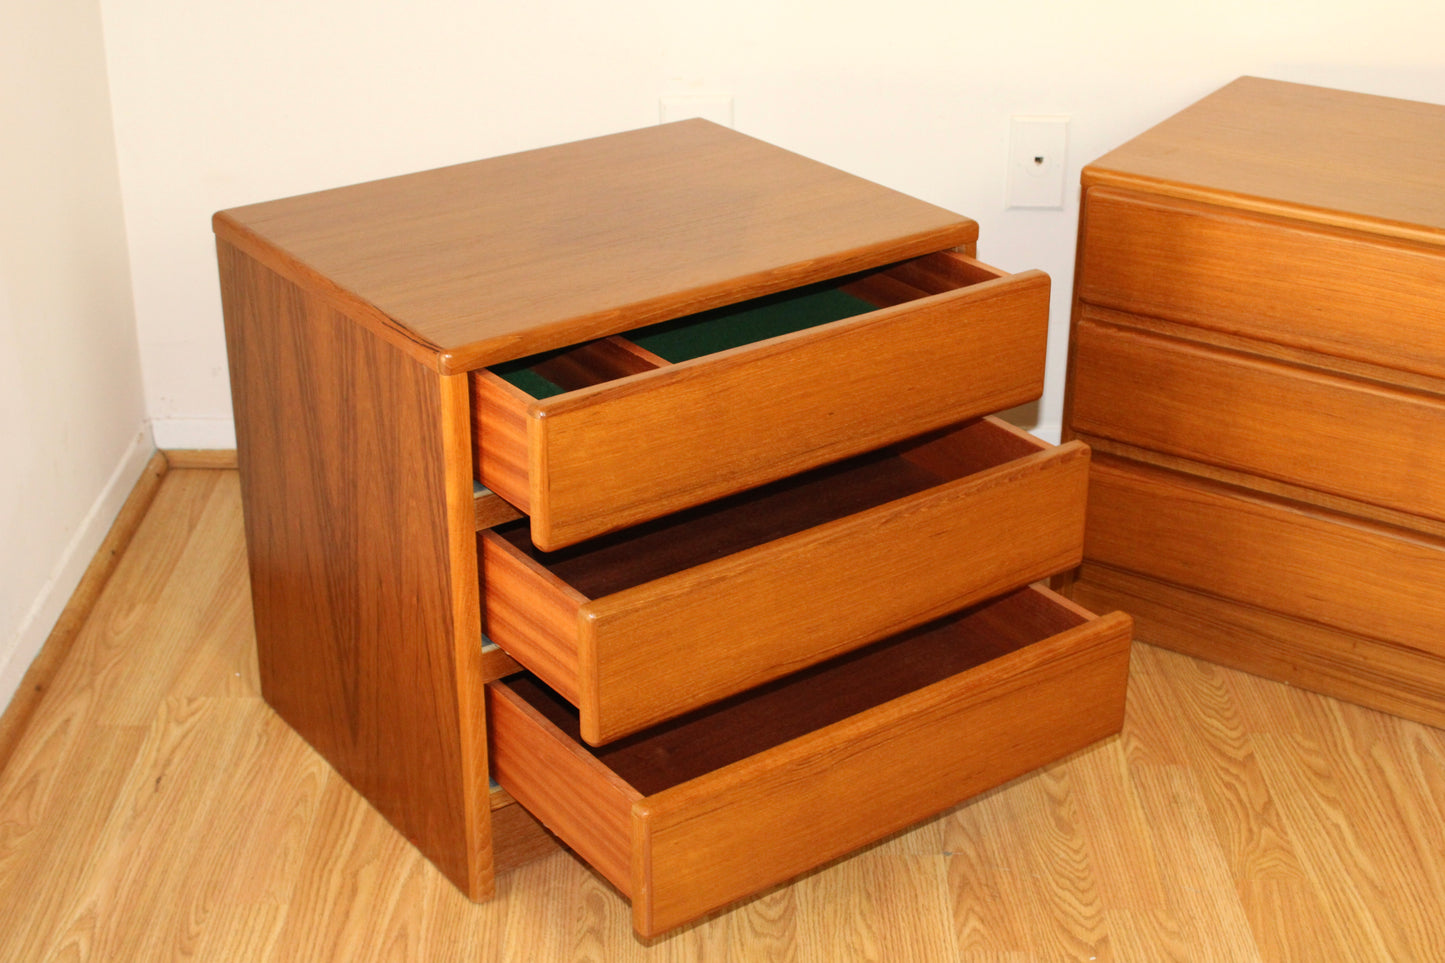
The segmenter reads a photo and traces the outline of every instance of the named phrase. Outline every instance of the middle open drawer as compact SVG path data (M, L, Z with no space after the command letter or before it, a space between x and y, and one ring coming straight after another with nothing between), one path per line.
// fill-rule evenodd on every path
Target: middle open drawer
M1080 442L1054 447L994 418L986 418L779 482L557 553L542 553L531 546L524 522L479 534L487 632L496 643L579 708L582 739L598 745L1080 563L1089 450Z
M522 673L488 686L490 756L498 783L632 901L636 932L649 937L790 878L1120 730L1123 719L1132 623L1122 612L1098 617L1036 585L915 629L593 752L578 745L575 713L559 698Z

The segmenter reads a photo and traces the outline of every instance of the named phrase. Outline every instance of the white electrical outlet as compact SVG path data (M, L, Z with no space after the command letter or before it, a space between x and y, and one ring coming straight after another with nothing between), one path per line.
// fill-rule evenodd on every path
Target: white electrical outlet
M1062 209L1064 205L1064 181L1069 116L1064 115L1015 115L1011 118L1006 192L1007 208L1027 208Z
M665 95L659 98L659 121L663 123L693 118L703 118L728 127L733 127L733 100L730 94L692 94L690 95Z

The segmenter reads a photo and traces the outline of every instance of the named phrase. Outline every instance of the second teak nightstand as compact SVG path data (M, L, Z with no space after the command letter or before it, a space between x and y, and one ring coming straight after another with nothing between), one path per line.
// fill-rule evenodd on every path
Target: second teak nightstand
M1445 432L1445 107L1243 77L1085 168L1065 435L1094 447L1085 561L1072 593L1085 604L1124 607L1139 620L1140 639L1440 726L1445 724L1445 482L1440 451Z

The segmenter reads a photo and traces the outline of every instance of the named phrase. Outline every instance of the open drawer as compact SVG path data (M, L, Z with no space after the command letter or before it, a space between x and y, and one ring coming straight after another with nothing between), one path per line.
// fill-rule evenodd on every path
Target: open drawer
M1080 441L1054 447L991 417L822 468L556 553L540 553L529 543L524 521L479 535L487 633L496 643L581 710L581 736L592 745L605 742L1074 566L1081 560L1089 451Z
M1032 400L1042 391L1050 280L1039 271L1008 275L955 252L940 252L894 265L471 374L475 460L479 481L530 516L534 543L552 550L960 421Z
M1029 587L978 608L906 633L702 712L595 751L579 745L574 709L530 676L516 676L488 687L493 774L503 788L632 900L635 931L649 937L815 867L1118 731L1122 725L1131 623L1121 612L1099 618L1041 587Z

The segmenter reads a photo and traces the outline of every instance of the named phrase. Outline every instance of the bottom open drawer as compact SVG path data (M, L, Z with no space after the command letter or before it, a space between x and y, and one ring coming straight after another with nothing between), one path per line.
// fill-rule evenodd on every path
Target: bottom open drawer
M575 708L528 675L516 676L489 686L493 778L632 900L636 932L655 935L847 853L1119 730L1122 725L1131 623L1121 612L1099 618L1037 585L890 639L602 748L581 745Z

